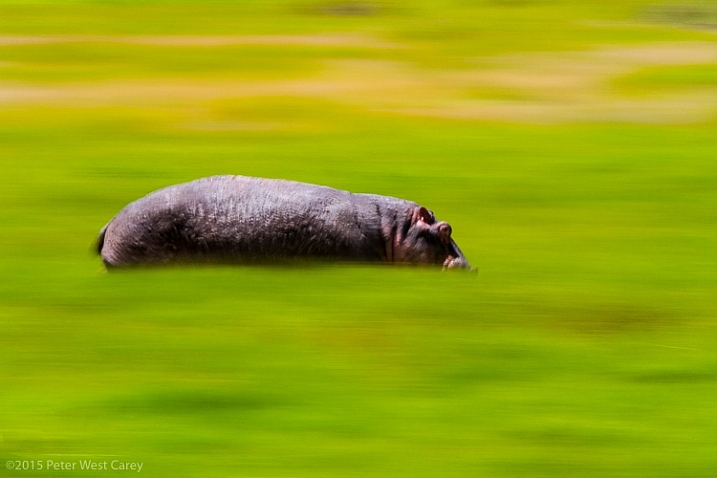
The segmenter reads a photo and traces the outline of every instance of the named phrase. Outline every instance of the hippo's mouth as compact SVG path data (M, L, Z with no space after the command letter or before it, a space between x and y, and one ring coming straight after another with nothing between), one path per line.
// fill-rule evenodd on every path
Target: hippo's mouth
M443 269L464 268L474 271L475 269L468 264L464 257L456 257L449 255L443 263Z
M445 269L449 269L462 266L462 262L460 258L454 257L449 255L446 259L443 264L443 268Z

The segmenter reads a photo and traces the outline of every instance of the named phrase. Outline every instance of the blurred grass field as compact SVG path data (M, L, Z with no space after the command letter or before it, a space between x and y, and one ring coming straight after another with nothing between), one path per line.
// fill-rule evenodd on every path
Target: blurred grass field
M560 1L276 2L1 1L0 10L0 463L2 476L105 476L110 471L17 471L1 463L93 460L143 463L142 477L447 476L715 476L717 472L717 157L717 6L714 2ZM127 203L163 186L215 174L237 174L297 180L415 200L452 224L456 240L479 274L448 273L422 268L315 264L298 267L197 267L105 273L91 246L99 229Z

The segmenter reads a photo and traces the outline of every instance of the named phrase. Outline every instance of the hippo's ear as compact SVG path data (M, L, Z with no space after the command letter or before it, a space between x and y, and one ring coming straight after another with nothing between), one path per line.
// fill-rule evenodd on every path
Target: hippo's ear
M413 220L414 224L419 221L431 225L435 220L433 215L426 207L420 206L414 211Z

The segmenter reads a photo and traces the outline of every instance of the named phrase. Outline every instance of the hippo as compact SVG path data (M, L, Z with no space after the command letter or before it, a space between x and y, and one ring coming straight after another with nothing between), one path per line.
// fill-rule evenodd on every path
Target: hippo
M442 265L444 269L461 268L473 270L452 237L452 227L446 222L438 221L432 212L416 203L392 197L370 194L354 194L328 187L292 181L221 174L163 188L131 203L119 212L99 233L97 251L108 269L128 266L179 263L238 263L283 261L295 259L323 259L352 262L371 262Z

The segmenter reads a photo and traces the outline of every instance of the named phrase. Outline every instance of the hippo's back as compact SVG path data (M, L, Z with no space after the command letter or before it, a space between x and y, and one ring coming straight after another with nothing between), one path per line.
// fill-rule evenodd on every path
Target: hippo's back
M108 266L119 266L140 263L165 263L182 260L231 261L296 257L333 257L371 260L375 251L362 246L360 239L364 233L358 229L351 193L326 187L289 181L233 176L214 176L158 190L126 206L102 231L101 256Z

